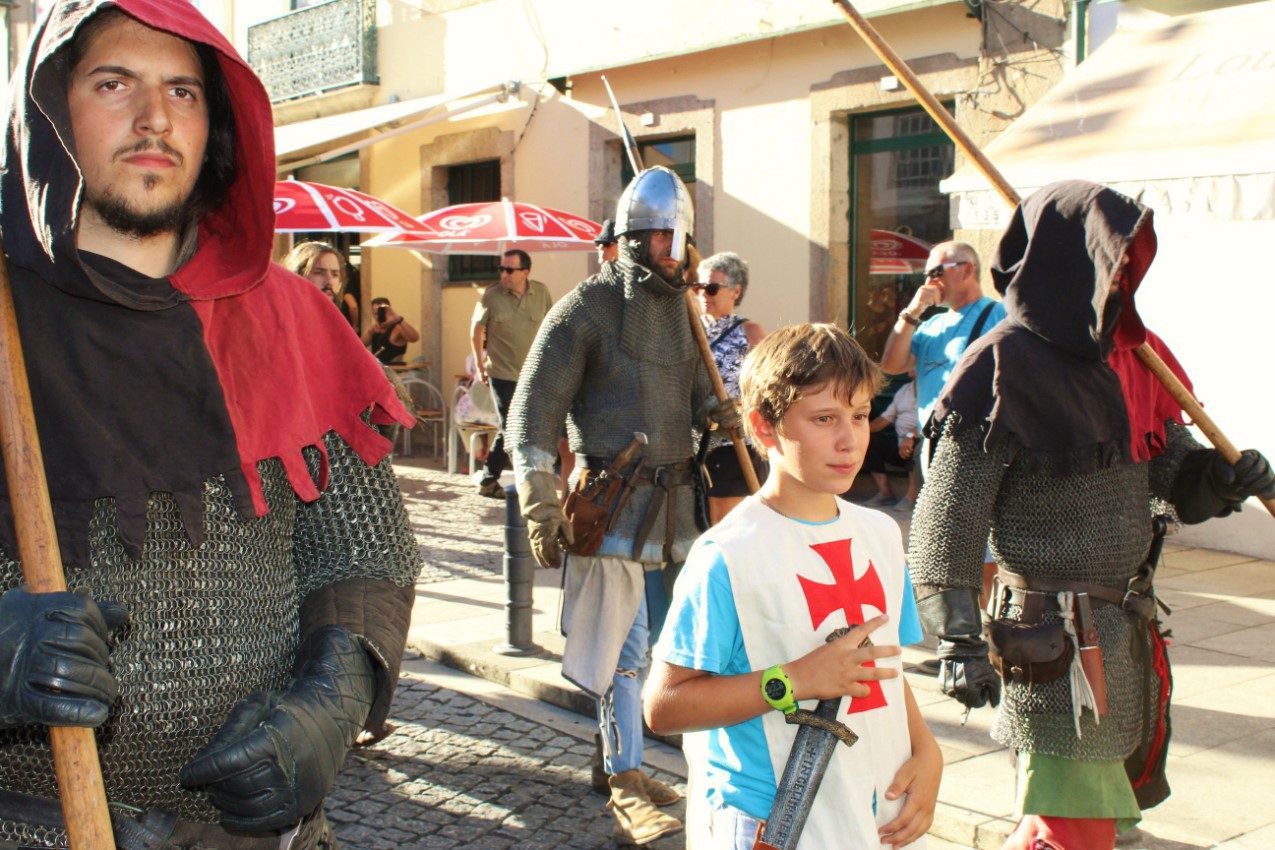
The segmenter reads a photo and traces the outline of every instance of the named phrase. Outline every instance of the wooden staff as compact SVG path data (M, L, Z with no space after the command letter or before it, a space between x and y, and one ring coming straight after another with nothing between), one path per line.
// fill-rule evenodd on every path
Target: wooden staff
M0 440L24 581L34 593L66 592L67 588L57 539L10 284L0 244L0 365ZM50 727L49 733L66 828L72 850L114 850L115 845L93 729L74 727Z
M719 402L729 401L729 397L721 377L696 305L689 288L684 294L685 301L694 337L707 370L714 393ZM737 428L731 428L728 433L733 445L747 485L750 493L756 493L760 486L746 443ZM696 270L701 259L699 252L688 243L688 280L696 280Z
M1009 206L1017 206L1022 200L1016 191L957 123L951 114L925 87L913 71L892 49L869 22L846 0L833 0L852 26L886 65L904 84L959 148L978 168ZM1181 407L1186 414L1201 430L1228 463L1234 464L1242 455L1204 411L1199 402L1148 344L1144 342L1134 352ZM1275 517L1275 499L1259 499L1271 514Z

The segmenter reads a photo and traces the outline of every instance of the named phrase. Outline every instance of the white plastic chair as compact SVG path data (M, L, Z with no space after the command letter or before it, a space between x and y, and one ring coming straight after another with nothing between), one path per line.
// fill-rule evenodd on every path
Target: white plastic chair
M434 385L425 379L409 373L402 376L402 381L413 399L413 412L418 426L430 430L434 456L438 457L440 453L440 438L447 438L449 418L448 410L441 393ZM412 454L412 434L416 428L404 428L402 432L403 446L403 454L408 455Z
M454 413L461 398L467 393L475 409L495 416L496 408L494 396L489 386L480 383L468 384L459 381L453 393L452 404L453 418L448 434L447 460L449 473L455 474L458 470L460 447L467 447L469 452L468 473L474 473L477 466L477 448L484 435L494 438L498 431L498 426L483 422L468 421L460 419Z

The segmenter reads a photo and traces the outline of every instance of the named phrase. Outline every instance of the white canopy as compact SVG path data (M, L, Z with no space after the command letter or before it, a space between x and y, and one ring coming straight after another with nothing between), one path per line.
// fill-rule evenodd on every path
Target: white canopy
M1060 179L1084 179L1106 184L1164 213L1220 220L1275 220L1275 24L1275 0L1169 19L1148 28L1118 31L984 150L987 156L1021 195ZM957 196L954 213L958 227L1003 229L1010 211L972 164L966 164L940 186L943 191Z

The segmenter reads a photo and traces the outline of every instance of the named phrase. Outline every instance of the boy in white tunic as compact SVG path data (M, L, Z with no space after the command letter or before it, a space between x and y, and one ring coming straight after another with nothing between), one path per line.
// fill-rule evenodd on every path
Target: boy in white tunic
M882 383L882 373L853 339L833 325L804 325L783 328L764 339L745 361L741 384L746 427L754 444L767 450L771 472L761 490L698 540L678 581L644 699L647 724L658 733L684 732L693 781L711 810L712 849L751 850L761 822L769 815L797 727L785 723L784 715L802 704L812 710L817 700L845 697L837 717L860 736L853 748L838 746L817 795L797 850L921 846L934 815L943 757L900 673L900 644L921 640L898 525L885 514L840 500L861 467L869 438L870 402ZM847 636L825 644L826 635L840 627L852 628Z

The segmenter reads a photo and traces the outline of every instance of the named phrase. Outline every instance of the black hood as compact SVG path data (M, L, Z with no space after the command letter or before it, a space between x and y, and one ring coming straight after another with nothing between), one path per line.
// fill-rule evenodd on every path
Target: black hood
M996 288L1003 294L1007 318L968 349L942 393L926 432L938 438L950 420L957 429L976 426L983 430L985 449L1009 444L1012 454L1025 449L1034 466L1059 474L1093 471L1130 458L1130 425L1120 378L1107 361L1122 338L1146 337L1132 298L1154 255L1156 245L1150 210L1111 189L1083 181L1063 181L1042 188L1019 205L1000 243L991 271ZM1129 261L1121 275L1121 262L1128 255ZM1110 294L1118 277L1122 285Z

